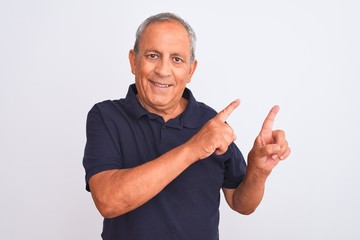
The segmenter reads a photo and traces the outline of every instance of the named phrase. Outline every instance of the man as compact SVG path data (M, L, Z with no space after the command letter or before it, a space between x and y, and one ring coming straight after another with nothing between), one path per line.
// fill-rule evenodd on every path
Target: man
M205 240L218 239L220 189L222 189L228 205L234 210L243 214L251 214L259 204L264 194L265 181L278 162L288 157L290 150L283 131L273 131L272 126L279 107L273 107L264 122L261 130L247 159L247 166L240 151L234 143L236 137L233 130L226 122L232 111L241 104L239 100L234 101L218 114L212 109L204 104L196 101L191 92L186 86L190 81L197 65L195 58L195 34L189 25L179 17L170 13L162 13L146 19L138 28L134 49L129 52L131 70L135 77L135 84L130 86L126 98L114 101L106 101L95 105L88 114L87 127L87 140L83 162L86 172L87 190L91 191L96 206L104 218L104 222L102 235L103 239L188 239L201 239Z

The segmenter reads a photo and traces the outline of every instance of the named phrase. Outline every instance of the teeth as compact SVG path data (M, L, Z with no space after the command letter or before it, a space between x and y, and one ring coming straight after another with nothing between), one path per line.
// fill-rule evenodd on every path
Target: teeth
M151 81L153 84L161 88L167 88L171 86L170 84L161 84Z

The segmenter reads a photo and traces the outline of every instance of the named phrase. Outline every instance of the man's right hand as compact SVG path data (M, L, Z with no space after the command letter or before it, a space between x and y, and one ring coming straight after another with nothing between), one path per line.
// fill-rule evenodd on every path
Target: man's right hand
M229 145L236 140L236 136L233 130L226 122L226 121L233 111L235 109L240 105L240 100L238 99L231 103L214 117L205 124L198 133L191 138L188 143L193 147L194 153L197 153L198 160L206 158L214 153L218 155L224 154L227 150Z

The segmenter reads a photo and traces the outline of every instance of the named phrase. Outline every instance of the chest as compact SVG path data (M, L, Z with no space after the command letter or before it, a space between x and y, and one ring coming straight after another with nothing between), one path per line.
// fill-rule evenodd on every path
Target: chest
M187 141L201 129L199 128L174 127L160 121L147 121L145 122L131 122L127 125L122 126L116 134L115 132L113 137L121 156L123 168L131 168L145 163L154 159L180 145ZM214 187L218 192L223 183L225 168L225 160L220 156L212 155L208 158L197 162L184 171L178 178L173 181L172 185L176 186L177 190L181 186L191 186L194 188L201 188L205 185Z

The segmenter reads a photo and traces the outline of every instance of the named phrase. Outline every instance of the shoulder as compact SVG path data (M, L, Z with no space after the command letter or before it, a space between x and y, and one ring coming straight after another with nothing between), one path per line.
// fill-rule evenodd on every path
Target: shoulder
M118 108L120 104L121 100L121 99L119 100L106 100L99 102L95 104L94 104L93 108L95 108L103 110L115 108Z
M201 111L205 112L209 114L217 114L217 113L213 108L206 104L202 102L197 102L198 105L200 110Z
M208 120L214 117L217 113L213 108L202 102L197 102L198 107L199 111L199 115L200 119L207 120Z
M124 110L121 103L122 100L121 99L119 100L105 100L101 102L99 102L93 105L91 109L90 109L88 113L88 117L100 116L103 118L105 118L117 115L122 112L124 111Z
M196 116L198 115L200 120L207 120L215 116L217 113L213 108L203 102L199 101L197 101L195 97L193 95L190 89L186 88L183 95L189 102L188 109L191 114L191 115Z

